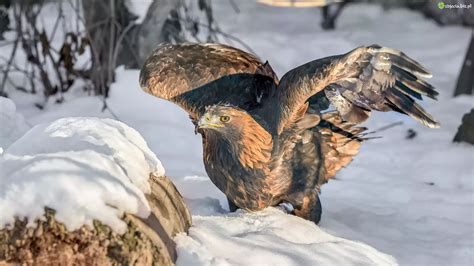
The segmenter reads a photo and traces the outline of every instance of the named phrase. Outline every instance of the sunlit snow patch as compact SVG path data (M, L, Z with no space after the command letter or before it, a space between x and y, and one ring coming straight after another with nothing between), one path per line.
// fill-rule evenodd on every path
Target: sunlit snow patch
M333 236L329 234L311 222L282 212L274 208L268 208L254 213L246 213L242 211L233 214L210 216L193 216L193 225L189 231L189 236L182 234L176 237L178 256L177 265L328 265L398 265L392 256L384 254L365 244Z
M69 230L75 230L84 225L92 225L93 220L99 220L121 234L126 231L126 224L120 219L124 212L147 218L150 209L144 194L149 192L148 176L152 172L159 176L164 174L164 170L160 162L137 131L120 122L110 119L88 118L63 118L49 124L43 124L36 126L5 150L0 159L0 228L12 225L15 218L27 218L30 226L34 226L34 221L43 218L45 206L54 209L57 221L64 223Z

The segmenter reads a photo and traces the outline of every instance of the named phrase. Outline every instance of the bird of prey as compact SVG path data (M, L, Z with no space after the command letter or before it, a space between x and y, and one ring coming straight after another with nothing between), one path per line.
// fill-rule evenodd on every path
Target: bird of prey
M439 126L438 122L414 101L425 96L435 99L438 94L432 86L422 79L431 77L426 69L400 51L375 45L359 47L345 54L315 60L290 70L279 80L268 62L263 63L254 55L224 44L161 44L145 62L140 74L140 84L143 90L150 94L177 104L187 112L202 137L205 169L212 182L227 196L231 210L238 208L253 211L270 206L285 206L285 210L301 217L318 223L321 216L321 206L318 195L320 187L351 161L358 152L364 128L356 126L368 118L372 110L383 111L394 111L408 115L428 127L434 128ZM327 111L331 103L336 111Z

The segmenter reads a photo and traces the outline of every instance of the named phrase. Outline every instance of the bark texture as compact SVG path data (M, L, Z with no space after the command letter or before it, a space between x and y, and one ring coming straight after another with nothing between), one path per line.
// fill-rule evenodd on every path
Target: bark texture
M453 141L456 142L466 142L471 144L474 145L474 109L470 109L472 110L470 112L465 114L462 119L462 124L460 125L456 134Z
M174 10L174 13L182 3L180 0L154 0L148 10L145 18L140 27L137 40L138 40L138 46L139 68L158 44L169 41L165 25L171 23L169 19Z
M461 71L458 78L456 88L454 93L454 97L462 94L470 95L474 94L474 31L471 35L471 39L463 64Z
M0 230L0 265L138 265L172 265L176 259L175 243L172 238L178 233L186 232L191 224L191 216L181 196L175 187L167 177L159 177L151 175L150 180L152 192L147 198L153 211L147 219L142 219L126 214L123 219L129 225L126 233L122 235L115 233L107 226L98 221L94 222L93 227L84 226L78 230L68 231L64 225L56 221L54 217L54 210L46 208L45 221L38 221L35 228L27 228L27 221L17 220L12 228Z

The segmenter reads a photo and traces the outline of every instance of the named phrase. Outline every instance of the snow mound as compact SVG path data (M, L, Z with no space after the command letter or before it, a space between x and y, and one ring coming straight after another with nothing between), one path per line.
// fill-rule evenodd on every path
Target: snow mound
M12 100L4 97L0 97L0 123L1 127L0 134L0 154L2 153L1 151L6 149L10 145L17 139L23 135L29 128L25 121L24 117L16 112L16 107Z
M84 225L92 225L93 220L99 220L121 234L126 231L126 224L120 219L125 212L145 218L149 215L150 209L144 194L149 192L148 176L152 172L159 176L165 174L160 162L137 131L120 122L110 119L88 118L62 118L50 124L42 124L34 127L8 148L0 158L0 228L12 225L15 218L27 218L30 226L34 226L35 220L43 218L45 206L54 209L57 221L64 223L69 230L75 230Z
M177 265L397 265L395 259L388 255L384 254L365 244L333 236L325 232L313 223L291 215L285 214L276 208L268 208L262 211L253 213L238 212L233 214L214 216L193 216L193 225L190 229L189 236L182 234L176 237L178 256Z

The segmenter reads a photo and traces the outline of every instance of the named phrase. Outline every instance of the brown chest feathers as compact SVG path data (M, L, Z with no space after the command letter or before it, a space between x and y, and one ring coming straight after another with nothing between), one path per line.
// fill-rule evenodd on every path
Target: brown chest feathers
M272 195L265 179L271 174L271 166L273 144L272 135L256 122L252 117L240 116L232 116L231 123L227 124L225 130L218 131L210 130L203 134L204 154L204 161L208 175L215 185L229 197L236 204L241 208L249 210L257 210L263 208L272 204Z
M240 134L240 140L237 147L238 159L242 165L242 166L253 169L261 169L265 172L269 173L269 163L271 159L272 145L273 147L272 136L267 131L254 121L246 121L245 126L242 127ZM247 119L244 116L243 119Z

